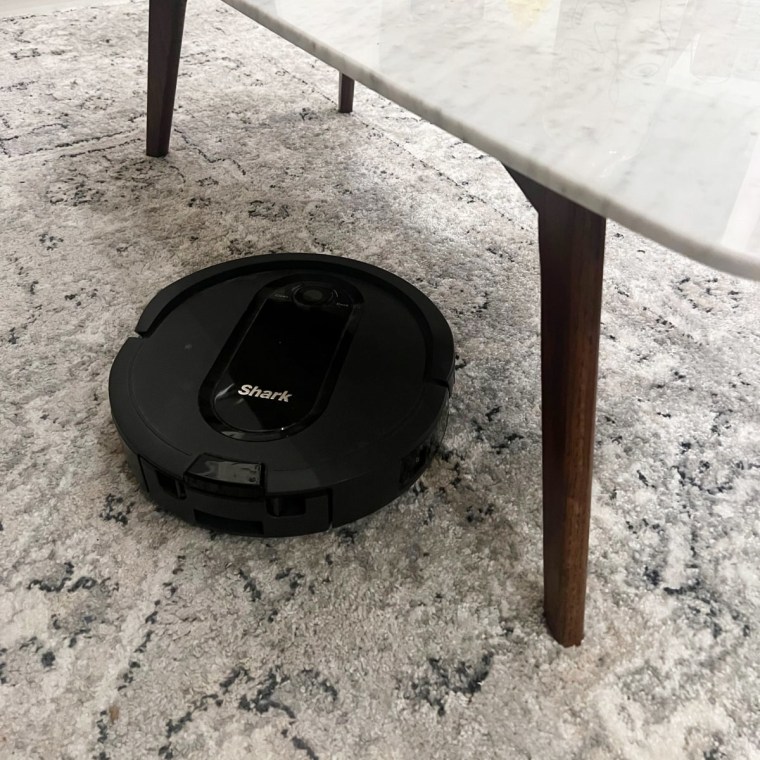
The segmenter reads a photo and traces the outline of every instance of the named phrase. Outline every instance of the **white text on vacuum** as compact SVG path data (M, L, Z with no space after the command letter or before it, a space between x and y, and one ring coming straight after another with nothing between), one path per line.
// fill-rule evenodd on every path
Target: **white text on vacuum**
M292 394L286 390L282 391L273 392L269 390L264 390L256 386L245 384L238 390L238 394L246 396L252 396L264 399L276 400L288 403Z

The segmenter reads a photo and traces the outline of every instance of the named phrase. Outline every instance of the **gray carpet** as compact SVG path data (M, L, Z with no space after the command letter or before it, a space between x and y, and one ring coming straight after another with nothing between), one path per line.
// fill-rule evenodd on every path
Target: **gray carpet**
M497 163L361 88L353 117L335 113L336 74L216 1L192 0L189 9L172 154L164 161L143 156L146 5L141 3L0 21L0 477L0 758L584 758L760 758L760 288L707 269L612 225L608 232L586 643L565 651L547 635L541 617L538 275L534 214ZM412 281L438 303L451 323L459 352L457 386L445 449L413 491L384 510L350 527L307 538L265 541L210 534L158 512L135 488L110 420L106 386L110 363L156 289L197 268L243 255L292 250L326 252L376 263Z

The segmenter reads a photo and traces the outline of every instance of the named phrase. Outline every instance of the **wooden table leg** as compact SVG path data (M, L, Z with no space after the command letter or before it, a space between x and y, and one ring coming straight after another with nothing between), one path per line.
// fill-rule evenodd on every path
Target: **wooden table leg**
M352 78L340 73L339 78L339 113L351 113L353 109L354 88L355 82Z
M547 623L556 640L565 646L579 645L583 637L587 566L602 284L606 219L508 168L509 172L538 212L541 284L543 488L544 602Z
M159 157L168 154L170 138L186 4L186 0L150 0L149 14L148 78L147 127L146 153L150 156Z

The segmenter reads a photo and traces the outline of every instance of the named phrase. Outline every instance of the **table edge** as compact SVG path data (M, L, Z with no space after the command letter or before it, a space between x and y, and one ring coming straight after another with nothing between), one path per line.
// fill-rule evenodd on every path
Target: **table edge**
M748 280L760 280L760 256L754 257L744 252L724 246L710 245L651 219L638 215L613 199L601 195L588 186L574 182L552 171L550 167L540 166L529 157L497 143L486 135L470 128L450 117L443 117L439 110L426 104L394 84L379 77L360 63L332 48L310 37L297 27L247 4L244 0L222 0L228 5L289 42L391 101L487 154L509 167L586 208L655 242L711 268Z

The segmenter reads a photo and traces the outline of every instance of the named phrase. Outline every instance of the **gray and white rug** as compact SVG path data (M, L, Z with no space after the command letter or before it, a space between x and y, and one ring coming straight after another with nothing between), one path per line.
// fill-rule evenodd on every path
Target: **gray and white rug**
M613 225L608 233L586 643L564 650L546 634L541 618L538 272L534 214L498 164L360 87L353 117L335 113L336 74L215 0L191 0L188 15L172 153L165 161L143 156L146 3L0 20L0 758L379 758L699 759L760 758L760 288L704 268ZM204 265L268 251L315 251L359 258L385 267L415 283L438 303L453 326L459 354L456 396L444 452L410 494L359 524L315 537L268 541L212 535L157 512L135 487L110 420L106 388L109 364L156 289Z

